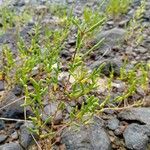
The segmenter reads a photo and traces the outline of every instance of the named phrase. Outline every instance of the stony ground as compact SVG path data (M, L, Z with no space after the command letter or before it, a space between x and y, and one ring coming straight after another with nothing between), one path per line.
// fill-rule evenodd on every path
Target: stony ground
M141 99L145 100L143 107L137 108L130 108L123 110L105 110L101 116L96 116L90 121L93 123L86 126L81 125L77 130L75 126L64 129L53 148L53 149L81 150L124 150L128 149L135 150L150 150L150 88L146 94L140 89L131 97L135 101ZM138 62L142 61L145 63L150 63L150 0L147 0L146 5L146 11L144 15L142 25L145 26L143 33L144 40L136 49L134 43L129 44L123 43L121 47L118 44L118 39L121 40L125 32L126 25L140 3L140 0L134 0L134 3L127 14L116 20L112 19L108 20L106 25L100 33L96 35L96 38L90 43L96 43L100 38L105 37L105 43L99 49L95 51L87 61L87 66L92 69L93 68L105 61L108 64L103 72L106 76L108 75L109 65L110 61L113 64L116 75L120 74L119 70L125 56L128 57L129 63L128 67L130 68ZM6 105L21 97L22 95L22 87L16 85L10 92L5 92L5 87L2 79L0 82L0 95L4 95L1 100L0 111L0 150L19 150L38 149L32 136L28 131L23 120L24 118L24 109L20 105L24 102L20 101L9 105L5 108ZM54 4L52 3L64 4L68 7L70 7L74 4L75 9L74 14L78 16L82 15L83 8L86 4L94 10L101 1L102 0L79 0L75 2L72 0L49 0L49 3ZM14 37L15 29L11 30L0 36L0 52L3 44L8 44L16 56L17 54L16 42ZM72 50L75 45L76 32L74 30L68 40L66 46L61 55L65 62L69 60L72 54ZM34 24L34 19L22 28L20 35L25 39L27 43L30 42L30 37L29 33L32 29ZM12 2L12 7L18 11L23 10L28 2L27 0L16 0ZM113 95L116 95L123 91L125 87L122 81L115 80L113 84L115 90L114 91ZM46 7L45 4L45 0L31 0L32 7L36 7L38 11ZM48 116L56 109L57 105L55 102L51 104L46 104L44 108ZM56 26L52 22L56 19L46 14L43 20L43 24L51 21L52 28ZM43 150L47 150L51 148L48 147L48 138L44 141L39 141ZM56 121L59 121L63 119L63 113L60 112ZM102 97L104 96L105 89L101 89ZM29 122L27 126L33 126ZM2 4L3 0L0 0L0 4ZM30 113L30 109L26 112ZM5 119L9 117L9 121ZM44 145L45 142L47 146ZM69 111L69 107L67 111Z

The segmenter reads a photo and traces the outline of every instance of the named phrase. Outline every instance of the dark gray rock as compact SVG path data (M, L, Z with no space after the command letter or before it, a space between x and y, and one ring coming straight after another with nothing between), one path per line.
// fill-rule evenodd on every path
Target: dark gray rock
M7 46L13 51L11 52L16 52L16 48L15 35L9 32L7 33L6 33L0 36L0 52L2 50L1 45L5 44L9 45ZM14 32L13 30L12 32Z
M2 81L0 81L0 91L3 91L5 89L4 86L4 82Z
M23 87L20 85L15 85L15 86L12 90L13 93L17 96L21 95L22 93Z
M21 121L17 121L19 122L16 122L15 126L15 130L16 128L17 130L21 128L20 127L25 123Z
M150 124L150 108L148 107L145 107L141 108L132 108L128 110L123 111L119 113L118 118L120 118L122 120L133 121L137 121L144 124Z
M113 118L107 121L107 126L110 130L114 130L118 128L119 126L119 120L117 118Z
M111 143L109 138L107 134L102 126L101 122L100 124L98 118L93 122L93 123L86 126L78 126L80 127L71 126L70 128L66 128L63 132L61 136L62 140L60 141L65 144L67 150L111 150Z
M61 57L67 59L71 59L71 53L69 51L65 50L64 49L61 53Z
M5 122L2 120L0 120L0 130L3 130L5 127Z
M150 50L150 37L147 37L143 42L142 46L145 47L149 52Z
M99 59L88 66L92 69L92 70L100 67L101 66L102 66L101 73L102 74L109 77L112 72L115 77L121 76L120 75L120 69L122 65L122 61L118 58L118 60L116 59L109 59L105 60L105 59L103 60Z
M68 42L69 45L74 46L76 44L76 40L74 39L69 39Z
M62 111L61 110L57 111L57 110L59 103L55 102L56 103L51 103L45 106L43 116L42 117L43 121L46 121L49 117L53 117L55 115L53 122L54 120L54 124L56 124L60 123L63 119L62 115Z
M21 7L25 5L25 0L15 0L14 4L13 5L17 7Z
M33 139L26 125L22 125L20 128L20 132L19 139L21 146L26 149L33 143ZM30 125L28 126L32 127L34 126Z
M24 103L22 102L21 104L19 101L11 105L0 111L2 117L9 118L19 119L23 118L24 114L24 110L23 109L20 105ZM12 101L19 99L11 92L10 92L6 94L5 95L2 102L3 102L2 105L2 107L12 102L14 102Z
M143 19L149 23L150 19L150 8L149 10L150 6L150 1L147 1L146 4L146 10L144 16L143 14Z
M17 109L14 107L11 108L13 109L10 109L5 112L4 112L2 116L6 118L20 119L23 119L24 118L24 114L21 108L17 108Z
M23 150L23 148L19 145L21 144L15 143L7 143L9 144L5 144L0 146L0 150Z
M101 48L107 50L105 49L111 48L115 46L120 45L120 42L123 41L125 33L125 30L121 28L116 28L116 27L112 29L107 31L104 31L98 34L93 42L94 44L98 42L102 39L104 38L103 44L102 44Z
M1 134L0 137L0 143L2 143L6 140L8 136L6 135Z
M150 133L150 126L146 125L144 125L132 124L128 126L123 134L124 140L125 138L125 143L127 148L133 150L146 150L148 146L149 139Z
M12 43L10 42L15 40L13 40L14 38L14 37L12 33L6 33L0 36L0 43L3 44Z
M104 109L104 113L106 114L113 115L115 112L115 110L109 109L111 110L107 109Z
M103 69L102 67L101 73L107 76L111 76L110 75L113 71L114 76L119 76L120 75L120 71L121 63L117 61L111 60L113 61L106 61L106 64L105 62Z
M7 118L20 119L24 119L24 108L20 106L24 103L23 100L23 99L19 101L16 101L16 102L1 110L0 109L0 113L1 117ZM9 92L5 94L4 95L2 100L2 104L1 102L0 107L7 106L5 105L9 104L18 99L13 92ZM28 111L27 109L27 115L31 114L30 113L29 109Z

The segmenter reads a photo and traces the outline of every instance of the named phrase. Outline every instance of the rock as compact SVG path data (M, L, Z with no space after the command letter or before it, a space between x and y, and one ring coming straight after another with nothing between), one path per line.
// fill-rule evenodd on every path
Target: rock
M35 24L34 25L33 21L30 21L25 27L24 26L20 32L20 36L21 36L27 45L28 41L30 44L31 36L31 35L35 35L34 34L33 28ZM31 24L31 22L32 22L32 23Z
M24 119L24 108L20 106L25 102L23 102L23 98L22 100L16 102L10 105L2 110L0 110L1 117L7 118L20 119ZM2 104L0 104L0 107L2 107L8 104L13 102L14 101L18 99L13 92L9 92L5 94L4 95L2 99ZM27 115L31 114L30 113L29 109L28 111L27 109Z
M117 81L112 82L112 87L117 89L118 92L123 92L126 88L126 87L125 83L119 80L115 80Z
M12 133L11 136L12 140L14 140L18 139L18 133L16 131Z
M114 76L119 76L120 75L120 71L121 63L120 63L116 61L112 61L114 60L110 61L107 61L101 71L101 73L107 76L111 76L110 75L113 71Z
M48 11L48 7L44 5L38 5L36 8L35 12L39 15L43 13L49 12Z
M6 140L8 136L1 134L0 135L0 143L2 143Z
M150 124L150 108L144 107L140 108L132 108L128 110L125 110L121 112L118 114L118 118L122 120L133 121L137 121L143 124Z
M141 46L139 47L133 51L144 54L145 53L149 50L148 49Z
M4 35L0 36L0 43L3 44L11 43L11 39L13 41L12 39L14 38L12 33L5 33L7 34L2 34Z
M0 120L0 130L3 130L5 127L5 122L2 120Z
M8 46L12 51L12 52L16 52L16 48L15 35L12 35L14 34L7 32L9 33L6 33L1 36L0 37L0 45L7 44ZM2 50L0 47L0 52ZM13 30L12 32L14 32Z
M150 48L150 38L148 36L143 42L142 46L145 47L149 52Z
M126 129L124 133L123 134L124 140L125 138L125 143L127 148L133 150L146 150L148 146L149 139L150 133L150 126L145 125L131 124L126 128Z
M143 101L143 106L146 107L150 107L150 96L146 96Z
M4 82L2 81L0 81L0 91L3 91L5 89L4 86Z
M145 11L145 15L143 17L144 20L148 22L150 21L150 9L149 11L150 6L150 2L147 2L147 8L149 8Z
M122 135L126 127L127 126L119 126L116 130L115 128L114 134L118 136Z
M10 108L3 113L2 116L6 118L20 119L23 119L24 118L24 114L22 109L21 109L19 105L19 108L12 106L14 107Z
M19 145L21 144L15 143L7 143L9 144L5 144L0 146L0 150L23 150L23 148Z
M99 78L97 81L97 87L98 85L97 89L98 93L104 93L107 89L107 85L108 81L107 78Z
M110 27L114 27L114 23L115 24L113 20L109 20L111 21L107 21L107 25Z
M23 107L22 109L20 106L20 105L24 103L20 103L19 101L9 106L2 110L1 115L2 117L9 118L19 119L22 118L22 117L24 113ZM2 101L3 103L0 105L4 106L12 102L17 99L19 99L13 94L15 93L9 92L5 94L4 95Z
M145 92L143 88L141 87L137 87L137 94L141 95L143 98L145 96Z
M109 115L113 115L115 112L115 110L109 109L104 109L104 113Z
M37 75L39 72L39 66L37 66L33 68L31 74L32 77Z
M21 85L15 85L15 86L12 91L16 96L20 96L22 94L22 90L23 90Z
M97 118L93 123L86 126L84 124L83 126L81 125L78 127L72 126L69 128L64 129L61 136L61 143L65 144L67 150L111 150L111 143L109 138L103 127L102 127L100 122L99 124L99 119Z
M127 18L119 22L119 27L121 27L122 28L127 26L129 22L129 18Z
M97 43L102 39L104 38L103 45L102 43L101 49L105 49L105 50L109 48L111 48L115 46L120 44L121 41L123 41L125 33L125 30L121 28L116 28L116 27L112 29L107 31L100 32L96 37L92 43L96 44Z
M60 104L56 103L51 103L47 105L44 107L44 112L42 117L43 121L46 121L50 116L54 116L55 114L55 117L53 121L54 121L54 124L59 124L63 119L62 115L62 111L60 110L57 111L58 105Z
M61 54L60 54L62 58L69 59L71 58L71 53L69 51L65 50L61 51Z
M21 7L25 5L25 0L16 0L14 4L13 5L17 7Z
M119 120L117 118L113 118L107 121L107 126L110 130L114 130L118 128L119 126Z
M16 128L17 130L21 128L20 127L25 123L21 121L17 121L19 122L16 122L15 126L15 130Z
M33 139L26 125L22 125L20 128L20 132L19 139L21 146L26 149L33 143ZM33 127L33 125L28 125L29 127Z
M76 40L74 39L69 39L68 42L69 45L74 46L76 44Z
M133 47L131 46L127 46L125 50L125 54L129 55L133 53Z

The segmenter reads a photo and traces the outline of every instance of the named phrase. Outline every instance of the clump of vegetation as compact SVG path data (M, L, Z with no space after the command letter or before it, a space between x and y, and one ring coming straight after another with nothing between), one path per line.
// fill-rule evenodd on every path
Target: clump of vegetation
M114 16L114 17L120 15L121 14L125 14L128 10L132 2L132 0L109 0L106 10L107 14Z
M34 117L30 117L33 122L35 126L35 132L39 135L43 136L40 132L45 124L42 120L42 111L44 106L43 103L43 99L45 95L49 95L49 100L52 101L51 97L54 98L57 92L61 96L57 99L54 99L57 101L61 99L60 106L64 105L63 102L70 101L74 100L78 102L81 97L86 96L88 105L89 108L82 106L82 113L78 114L78 119L82 119L82 117L88 110L92 113L96 109L90 109L95 107L91 106L96 99L95 105L98 104L97 100L94 96L90 96L89 93L96 88L96 81L99 75L99 69L89 72L85 64L84 59L85 55L88 55L94 47L84 54L82 55L80 49L84 47L86 36L101 26L102 26L105 21L105 16L101 16L97 14L93 14L90 21L87 14L88 13L92 14L89 10L85 10L84 20L81 25L81 21L73 17L67 18L65 24L67 25L65 29L57 31L53 31L49 30L49 34L47 34L47 27L46 30L44 45L41 51L40 38L41 27L38 23L34 29L34 35L32 38L30 47L26 47L23 40L19 40L18 44L19 52L19 56L21 60L21 64L17 70L16 68L18 64L13 60L13 56L10 50L8 50L4 46L4 57L6 58L6 62L4 70L7 81L12 86L11 78L16 81L20 81L25 90L25 100L24 107L30 106L32 110L35 115ZM70 26L75 26L78 30L75 51L70 63L68 65L68 73L67 80L63 82L63 89L61 89L59 85L60 83L59 79L61 60L60 56L60 52L64 45L64 41L68 35ZM29 83L33 85L34 90L31 93L28 88ZM38 73L34 79L32 76L35 68L37 69ZM12 70L16 72L13 77L10 77L10 73ZM71 118L76 117L73 111L71 114ZM51 43L48 41L51 37ZM69 81L72 79L74 81Z
M145 0L142 0L141 3L140 7L139 5L135 12L132 19L130 20L129 25L127 28L127 31L126 40L128 43L128 44L133 46L133 45L137 46L138 45L142 42L143 38L143 34L142 33L145 27L142 23L142 18L145 11L145 4L146 4Z
M30 14L29 14L27 9L23 9L25 10L21 12L17 12L8 5L9 6L5 5L7 6L3 5L5 6L2 5L0 8L0 27L1 25L0 31L0 35L4 33L9 29L11 29L15 27L17 27L17 30L21 29L19 28L21 27L25 24L30 20L31 20L32 16L31 18L31 14ZM29 12L31 13L31 11Z
M27 45L23 39L19 34L17 39L18 53L17 60L13 55L10 49L6 46L3 47L3 57L4 69L3 71L9 90L17 83L22 85L24 89L25 100L23 106L26 111L26 107L30 107L34 115L27 118L25 110L25 119L30 119L34 125L34 129L29 129L34 133L35 133L41 138L49 136L51 140L56 136L55 121L56 115L58 111L64 111L70 102L75 102L76 106L74 106L69 114L69 120L67 123L62 121L60 126L68 126L75 122L81 122L86 124L93 115L101 113L106 109L117 109L120 107L124 107L123 102L130 100L130 97L136 92L138 87L142 88L147 91L149 78L148 73L150 68L147 65L139 63L133 68L127 71L125 62L120 71L120 76L117 78L126 84L126 89L118 96L112 99L113 83L116 78L112 70L105 86L105 91L107 94L101 102L99 97L98 90L102 86L97 82L102 78L101 71L105 64L100 65L98 68L91 70L86 66L86 57L100 45L103 39L91 48L87 50L86 44L88 40L94 36L96 32L101 30L105 24L107 19L106 15L95 12L88 8L85 8L82 19L73 16L70 10L70 14L66 13L66 9L61 9L61 14L63 14L60 19L60 13L57 13L57 17L61 20L59 25L62 26L56 29L49 29L49 25L42 26L40 21L35 24L33 32L35 33L31 35L31 43ZM63 61L60 54L66 46L66 40L70 33L72 28L76 28L77 32L76 42L72 57L66 64L68 69L66 74L62 71ZM121 1L115 0L111 0L108 5L107 12L112 15L116 15L126 12L132 0ZM57 102L58 106L56 112L48 117L46 120L43 120L44 108L44 101L46 97L50 103ZM15 20L11 19L9 26L6 21L9 14L4 12L3 17L4 30L11 26L11 23ZM142 104L142 100L131 102L134 106L138 106ZM132 21L134 23L141 12L137 11L137 13ZM86 53L83 53L82 49L86 49ZM143 3L140 8L144 9ZM10 18L14 18L14 16L10 16ZM63 78L59 77L63 74ZM55 12L54 7L52 12ZM30 89L31 85L33 89ZM48 127L47 124L51 124Z

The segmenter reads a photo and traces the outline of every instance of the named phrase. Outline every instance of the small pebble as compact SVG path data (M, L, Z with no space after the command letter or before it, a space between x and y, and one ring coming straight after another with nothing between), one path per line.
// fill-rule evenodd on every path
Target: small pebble
M17 129L17 131L20 127L20 126L24 124L25 123L20 121L15 124L15 129Z
M114 130L118 128L119 124L119 120L117 118L113 118L107 121L107 126L110 130Z
M16 131L12 133L11 136L12 140L14 140L18 139L18 133Z
M117 128L114 132L115 135L118 136L122 135L126 127L124 126L119 126L119 128Z
M0 143L2 143L6 140L8 136L4 135L0 135Z
M5 122L2 120L0 120L0 130L3 130L5 127Z

